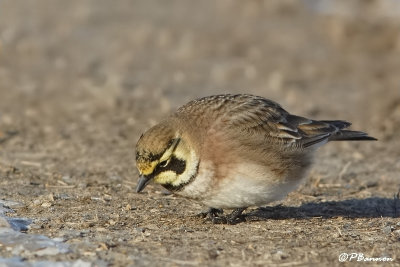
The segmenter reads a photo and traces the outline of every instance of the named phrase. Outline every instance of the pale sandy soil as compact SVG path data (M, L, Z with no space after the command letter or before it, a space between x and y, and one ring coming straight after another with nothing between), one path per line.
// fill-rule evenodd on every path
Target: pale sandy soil
M313 1L123 1L4 1L0 2L0 199L23 203L7 216L34 219L27 234L40 234L61 240L70 247L71 252L48 256L26 255L25 262L82 260L117 266L227 266L306 265L317 263L339 265L338 254L356 252L371 257L391 257L393 266L400 263L400 202L398 196L400 180L400 11L393 8L386 9L376 1L366 1L368 5L345 9L311 5ZM284 201L261 209L250 209L251 221L236 225L214 225L192 216L204 208L198 204L166 194L160 187L150 185L142 195L134 193L137 177L134 161L134 146L141 133L177 107L194 98L218 93L252 93L276 100L290 112L318 119L344 119L352 122L355 129L365 131L378 138L379 142L333 143L321 149L307 182ZM9 258L13 254L2 245L0 257Z

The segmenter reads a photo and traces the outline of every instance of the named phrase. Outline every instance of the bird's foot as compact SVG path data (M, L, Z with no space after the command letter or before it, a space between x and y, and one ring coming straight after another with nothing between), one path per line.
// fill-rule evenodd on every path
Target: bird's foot
M206 218L213 219L211 218L222 216L223 212L223 210L222 209L210 208L206 211L201 212L198 214L194 216L202 218Z
M241 213L247 208L238 208L234 210L231 214L225 216L221 215L223 214L223 210L221 209L210 208L207 212L203 212L198 215L202 217L202 218L206 218L212 222L214 224L231 224L231 225L239 223L244 221L245 219L243 214Z
M227 224L231 224L231 225L239 223L245 221L245 215L241 213L247 208L237 208L233 210L231 214L227 215L226 218Z

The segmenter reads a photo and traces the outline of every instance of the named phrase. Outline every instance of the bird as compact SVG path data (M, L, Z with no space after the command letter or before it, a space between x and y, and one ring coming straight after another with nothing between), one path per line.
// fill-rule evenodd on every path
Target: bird
M352 124L343 120L315 120L290 114L277 103L263 97L246 94L223 94L209 96L193 100L184 105L142 134L136 145L136 166L140 175L135 192L140 193L151 182L159 184L176 195L193 200L208 207L208 211L201 214L215 223L234 224L243 221L244 216L243 211L250 207L259 207L284 198L304 180L312 163L314 152L320 147L330 141L378 140L364 132L345 129ZM223 209L233 209L232 213L223 217Z

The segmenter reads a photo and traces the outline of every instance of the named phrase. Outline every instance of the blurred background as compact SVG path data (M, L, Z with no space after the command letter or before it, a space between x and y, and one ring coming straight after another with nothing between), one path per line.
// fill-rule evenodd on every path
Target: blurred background
M124 177L136 177L136 171L133 165L133 147L142 132L179 106L194 98L220 93L247 93L259 95L277 101L290 112L318 119L344 119L353 122L354 128L365 131L382 140L371 148L370 157L383 158L378 152L386 153L388 166L393 166L392 161L399 158L400 106L400 2L395 0L375 1L290 0L276 1L125 1L94 0L90 1L13 1L1 0L0 5L0 119L1 161L6 165L30 162L49 172L66 173L87 173L88 169L125 173Z
M146 194L134 194L137 175L134 163L134 146L141 133L172 111L192 99L212 94L233 93L249 93L275 100L291 113L318 119L341 119L351 121L355 129L365 131L378 138L378 142L347 142L331 144L322 149L306 184L286 200L288 205L299 205L303 201L338 200L379 196L390 199L399 191L400 150L400 1L394 0L277 0L273 1L151 0L142 1L70 0L0 0L0 198L17 200L30 208L17 211L19 216L36 219L37 227L29 231L78 241L76 246L96 253L80 256L107 259L114 257L107 248L137 256L136 245L151 255L169 255L169 251L157 240L159 234L172 245L171 237L181 232L181 223L197 229L201 226L182 217L201 208L193 203L165 196L157 187L148 186ZM219 243L193 246L191 242L205 238L200 234L181 249L181 242L174 244L178 258L203 256L212 247L211 260L220 254ZM319 243L307 235L299 246L297 235L288 234L287 240L319 262L322 256L336 260L336 255L319 248L315 254L308 254L309 248ZM262 238L257 256L275 249L275 242ZM155 231L147 230L153 243L140 243L145 232L134 227L144 225ZM262 222L281 230L281 223L291 224L291 220ZM222 246L228 259L242 252L229 253L235 246ZM81 245L82 229L94 235ZM300 228L315 231L315 226L299 220ZM331 241L331 233L324 230L315 236ZM378 239L383 250L390 243L377 232ZM79 232L73 237L64 233L64 226ZM110 245L102 252L97 251L99 241ZM287 242L278 229L276 240ZM394 204L388 204L388 212L375 215L389 214ZM305 260L301 251L295 258ZM365 217L372 210L366 205ZM343 222L336 220L332 229ZM126 247L127 241L138 242ZM248 238L257 235L249 231Z
M194 98L219 93L247 93L259 95L275 100L291 112L320 119L345 119L353 122L355 127L366 131L382 140L389 140L399 136L400 124L400 2L395 0L375 1L290 0L276 1L107 1L103 0L89 1L13 1L1 0L0 5L0 128L3 139L17 131L21 140L9 148L13 151L19 144L29 150L42 146L51 150L58 146L65 150L95 149L85 144L96 144L97 148L122 136L134 143L141 132L175 108ZM65 142L69 138L74 138L74 142ZM104 151L112 151L112 144Z

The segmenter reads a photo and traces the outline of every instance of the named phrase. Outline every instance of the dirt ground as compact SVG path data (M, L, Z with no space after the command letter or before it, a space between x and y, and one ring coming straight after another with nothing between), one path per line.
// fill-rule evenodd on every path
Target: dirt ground
M26 261L71 261L80 259L98 264L118 266L284 266L321 264L341 265L338 258L341 253L362 253L367 257L388 257L394 260L384 265L400 265L400 46L400 8L396 1L310 1L107 1L103 0L83 1L22 1L2 0L0 4L0 199L24 203L7 216L34 219L27 232L61 239L71 248L71 252L52 256L23 256ZM376 142L333 142L320 149L307 182L281 202L267 207L248 209L249 221L234 225L215 225L193 216L206 208L196 203L170 195L161 187L150 185L141 195L134 192L138 175L134 163L134 146L141 133L179 106L194 98L218 93L251 93L275 100L292 113L318 119L343 119L353 122L353 128L365 131L380 140ZM9 251L0 247L0 258L12 257ZM350 264L365 265L353 259Z

